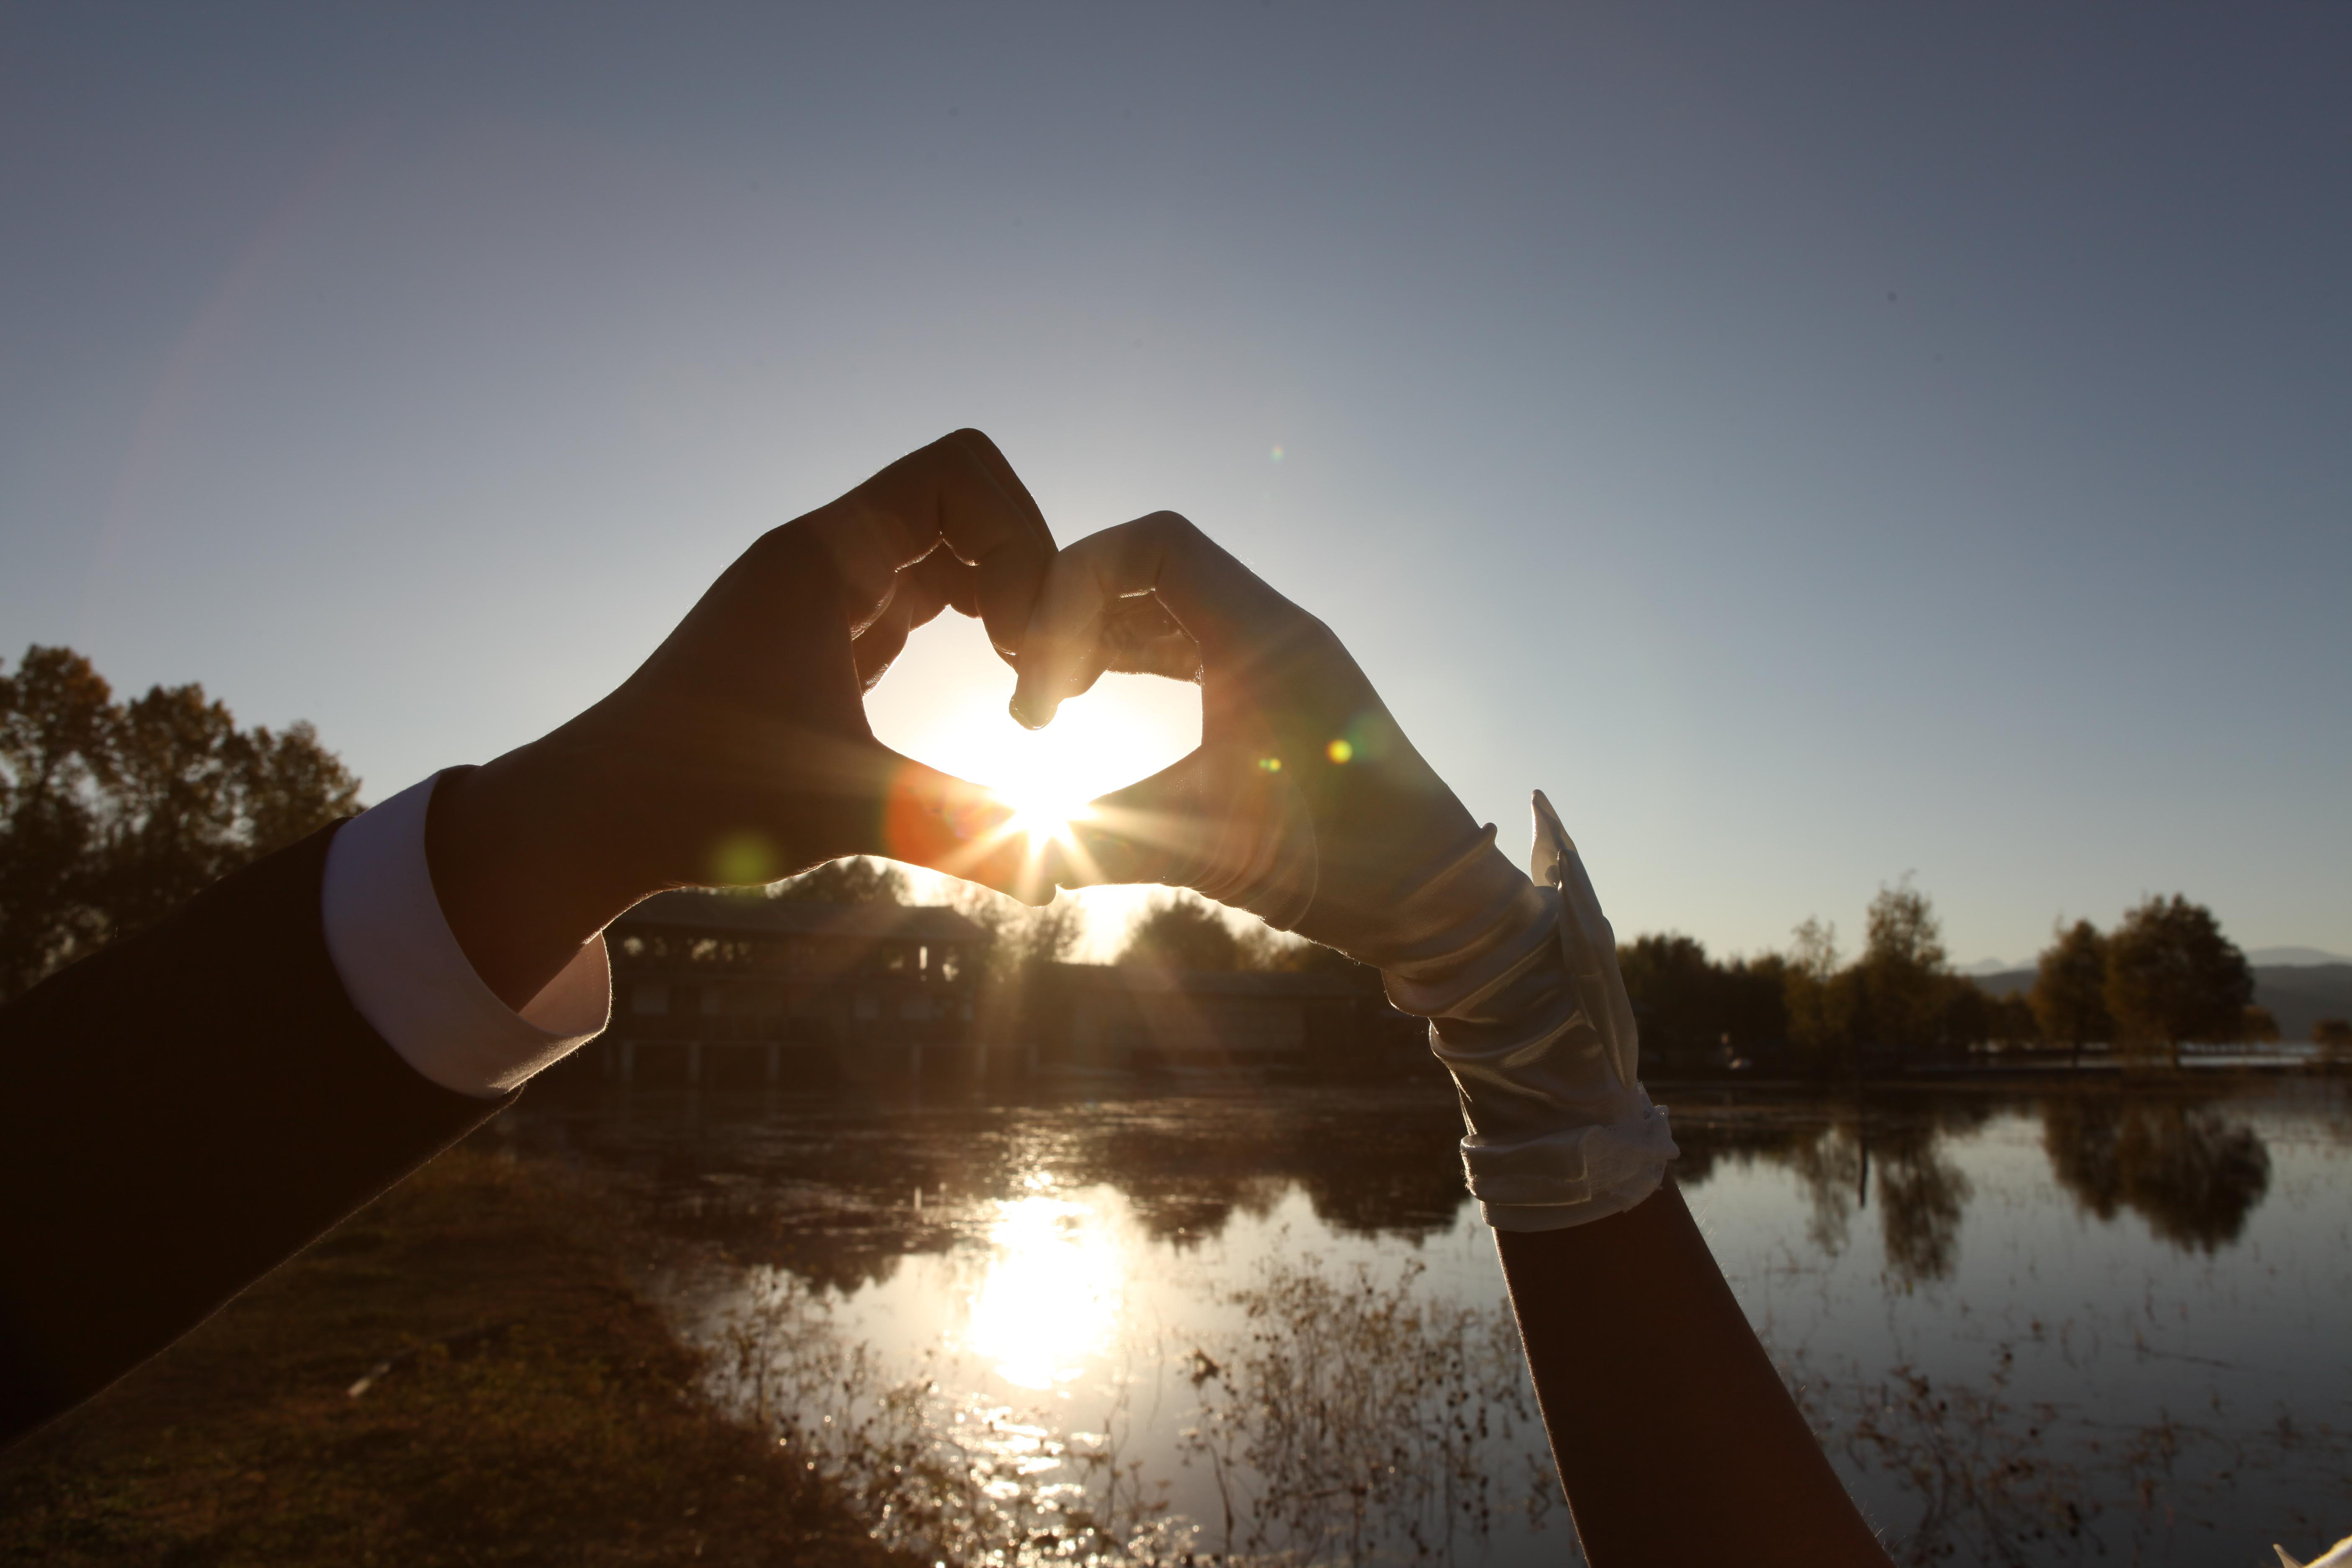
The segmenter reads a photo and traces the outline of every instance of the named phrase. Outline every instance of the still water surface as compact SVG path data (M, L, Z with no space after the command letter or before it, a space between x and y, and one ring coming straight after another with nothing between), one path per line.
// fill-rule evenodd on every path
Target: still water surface
M686 1333L712 1351L714 1389L860 1494L887 1537L955 1561L1578 1562L1518 1363L1490 1238L1461 1193L1452 1100L1433 1086L917 1104L659 1091L530 1108L516 1121L521 1141L618 1177L670 1241L648 1271ZM1818 1098L1671 1089L1684 1187L1735 1288L1898 1561L2268 1563L2273 1539L2305 1556L2352 1528L2352 1117L2339 1085L2275 1080L2175 1091L2094 1087Z

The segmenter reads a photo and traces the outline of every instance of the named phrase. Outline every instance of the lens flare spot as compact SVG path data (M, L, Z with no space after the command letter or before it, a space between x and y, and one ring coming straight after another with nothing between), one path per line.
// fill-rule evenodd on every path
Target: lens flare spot
M783 873L770 840L760 834L749 831L726 836L713 848L709 861L713 886L748 886L769 882Z
M1345 738L1336 738L1329 742L1327 748L1327 755L1334 764L1344 764L1351 761L1355 753L1353 744Z

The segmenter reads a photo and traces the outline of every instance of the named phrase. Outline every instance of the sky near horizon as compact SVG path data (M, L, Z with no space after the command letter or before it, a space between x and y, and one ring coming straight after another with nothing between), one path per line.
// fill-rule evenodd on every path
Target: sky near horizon
M1561 807L1621 935L1676 929L1731 952L1777 948L1810 915L1856 941L1867 900L1906 871L1936 900L1955 960L2029 959L2061 915L2108 921L2148 892L2207 901L2241 944L2352 951L2352 7L1324 6L0 6L0 658L39 641L81 648L120 689L198 679L250 723L311 719L380 798L443 764L484 760L556 724L623 678L749 539L961 424L994 437L1066 541L1161 506L1181 510L1340 634L1433 763L1517 851L1535 786ZM1010 676L968 623L924 632L868 705L885 739L945 767L1004 758ZM1198 729L1194 693L1136 679L1108 684L1062 751L1073 769L1172 761Z

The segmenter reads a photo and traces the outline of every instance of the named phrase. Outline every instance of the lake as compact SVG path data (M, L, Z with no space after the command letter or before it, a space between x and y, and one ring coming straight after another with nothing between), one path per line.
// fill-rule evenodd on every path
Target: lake
M715 1393L858 1494L885 1538L957 1562L1580 1562L1518 1362L1491 1239L1460 1189L1457 1115L1443 1081L1376 1089L1290 1087L921 1103L677 1089L526 1101L506 1122L519 1148L592 1167L635 1196L653 1236L646 1283L710 1359ZM1822 1094L1657 1085L1685 1152L1678 1176L1727 1275L1898 1562L2272 1563L2271 1541L2309 1557L2352 1527L2352 1107L2340 1082L2273 1079L2137 1089L2114 1083Z

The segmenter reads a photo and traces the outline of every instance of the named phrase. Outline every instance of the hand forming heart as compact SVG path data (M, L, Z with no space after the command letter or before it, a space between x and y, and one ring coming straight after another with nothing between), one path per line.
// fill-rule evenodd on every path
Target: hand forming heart
M1061 701L1087 689L1105 670L1138 670L1197 680L1202 688L1202 743L1194 752L1154 776L1100 799L1049 869L1063 886L1148 880L1187 887L1383 968L1444 957L1452 919L1431 919L1432 898L1465 873L1494 877L1500 858L1465 810L1410 743L1350 656L1326 626L1280 595L1181 516L1164 511L1097 533L1052 559L1020 649L1014 715L1034 727L1049 722Z
M833 502L766 533L732 564L645 664L610 695L556 731L480 768L446 776L433 795L427 854L450 926L482 976L501 997L528 999L601 927L637 900L664 888L763 883L838 857L872 853L935 868L1005 890L1051 896L1024 877L1023 846L1001 830L1012 812L988 791L895 752L874 738L861 700L918 627L949 605L981 618L1000 655L1013 663L1055 542L1033 499L991 441L963 429L904 458Z
M1171 512L1099 532L1060 554L1034 502L992 443L967 429L908 456L839 499L755 541L638 670L611 695L542 740L444 782L434 796L428 848L438 890L461 943L495 992L526 999L621 909L659 888L763 882L844 855L887 855L1041 901L1058 885L1149 880L1189 887L1382 966L1444 954L1454 920L1430 911L1427 892L1500 858L1420 757L1332 634ZM1103 799L1069 846L1040 857L1005 827L1013 812L991 792L894 752L873 737L861 700L918 627L949 605L979 616L1018 677L1014 714L1034 728L1109 668L1197 680L1203 690L1203 744L1174 767Z

